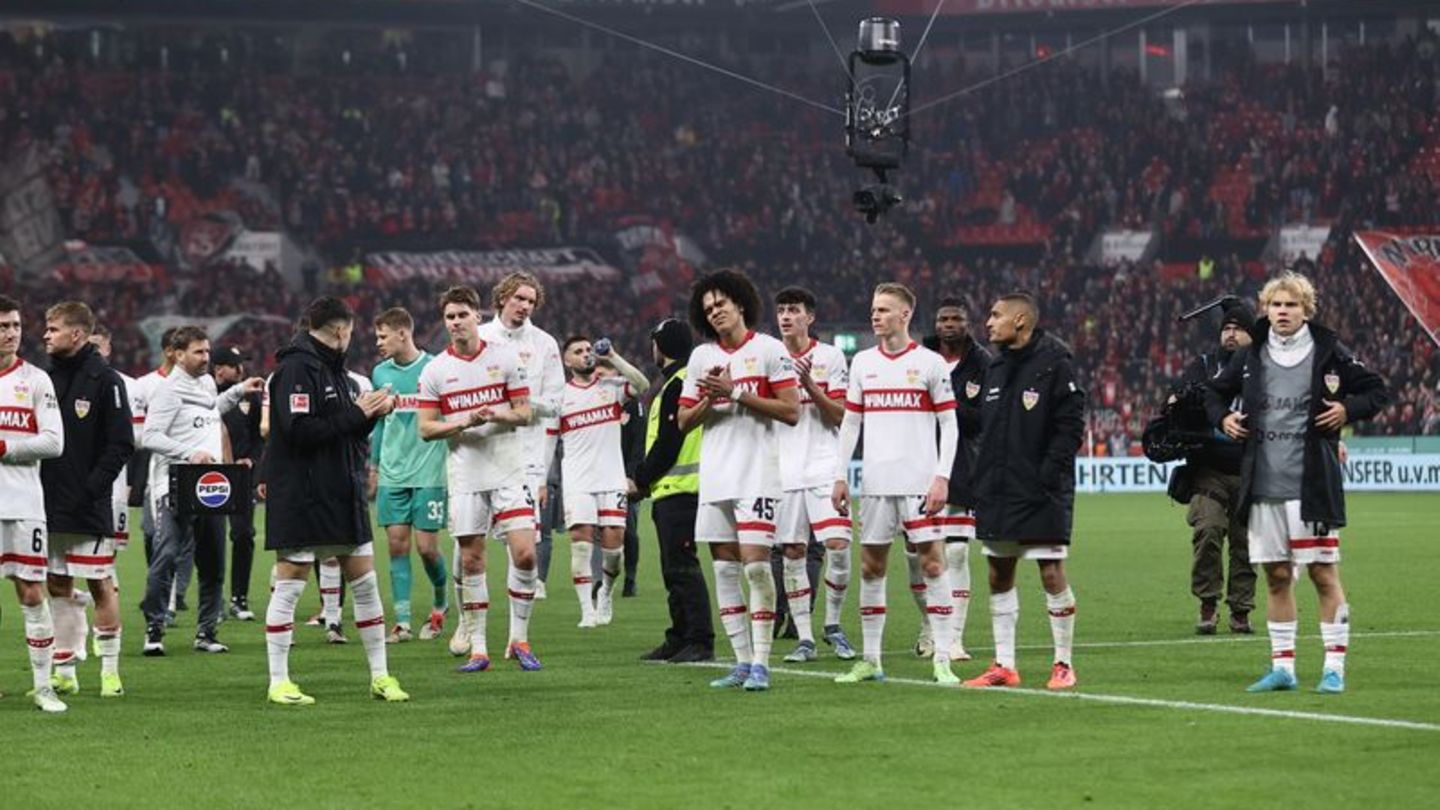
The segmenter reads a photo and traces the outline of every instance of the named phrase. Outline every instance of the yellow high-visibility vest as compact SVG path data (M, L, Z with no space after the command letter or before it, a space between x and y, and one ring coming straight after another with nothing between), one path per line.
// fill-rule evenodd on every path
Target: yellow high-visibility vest
M683 442L674 464L665 474L654 481L651 486L651 497L657 501L676 494L699 494L699 468L701 437L703 426L697 426L684 436ZM648 455L658 436L660 424L660 403L664 390L676 380L683 380L687 370L682 367L666 381L648 413L645 447Z

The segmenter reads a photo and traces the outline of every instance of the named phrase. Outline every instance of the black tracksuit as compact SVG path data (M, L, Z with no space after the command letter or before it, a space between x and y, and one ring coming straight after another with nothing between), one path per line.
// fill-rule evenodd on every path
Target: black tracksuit
M92 345L87 344L70 357L52 357L50 375L61 412L65 434L63 455L41 461L41 478L44 494L48 531L106 537L115 531L112 503L113 485L135 450L129 402L123 381Z
M638 473L639 467L645 455L645 437L646 425L644 408L637 396L624 405L625 418L622 423L621 431L622 451L626 476L633 481ZM627 523L624 544L624 590L633 590L637 574L639 555L639 541L637 527L637 499L628 500Z
M975 502L971 489L971 479L978 453L984 378L993 359L991 352L967 336L965 349L960 360L951 372L951 381L957 404L957 419L959 430L959 442L948 484L947 504L958 507L973 508ZM924 344L936 352L940 351L939 339L932 336Z
M1339 431L1321 432L1313 421L1330 400L1345 404L1348 424L1372 418L1392 400L1383 379L1360 363L1332 330L1312 322L1308 324L1314 343L1310 409L1305 439L1300 508L1302 520L1337 528L1346 525L1342 470L1338 455ZM1259 318L1251 331L1253 345L1237 350L1225 368L1211 380L1205 403L1211 422L1218 427L1229 412L1230 401L1237 395L1242 398L1244 414L1258 414L1265 391L1260 350L1267 342L1270 324L1267 318ZM1253 425L1248 425L1253 432L1245 444L1242 462L1239 513L1248 515L1258 441Z
M230 592L231 598L248 598L248 589L253 567L255 530L254 525L255 496L253 488L249 493L242 493L241 509L229 516L230 536L232 548L231 583ZM258 394L247 394L236 408L221 415L230 439L233 458L237 462L248 458L253 469L259 471L265 445L260 430L263 397Z
M983 382L980 445L971 482L977 518L977 537L983 540L1014 541L1024 544L1067 545L1071 537L1075 488L1075 459L1083 437L1085 393L1076 381L1069 346L1039 329L1025 346L1017 350L1002 349L991 363Z

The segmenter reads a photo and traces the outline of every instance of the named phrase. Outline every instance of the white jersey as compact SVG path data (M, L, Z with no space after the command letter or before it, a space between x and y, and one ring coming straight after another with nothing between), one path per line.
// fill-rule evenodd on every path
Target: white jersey
M129 489L128 478L128 462L112 484L112 502L118 505L127 503ZM135 399L134 391L138 383L136 379L117 371L125 390L126 396L132 407L132 424L136 429L138 442L138 425L133 414Z
M141 445L152 452L148 477L148 490L152 506L168 493L170 465L174 462L185 463L197 452L204 451L218 462L223 456L222 413L235 407L244 394L242 386L234 386L219 394L214 378L207 373L193 378L183 371L174 371L151 391Z
M751 497L778 497L781 492L776 421L726 399L712 400L702 433L699 501L705 503ZM680 400L681 406L692 407L700 401L698 382L714 368L727 367L737 392L744 391L765 398L772 398L776 391L798 385L792 362L783 344L769 335L750 332L737 348L726 349L715 343L706 343L696 348L690 358Z
M831 486L839 450L839 426L828 427L822 420L817 406L804 386L800 386L800 414L798 423L793 427L780 423L776 425L779 439L779 459L782 490L788 491ZM809 347L791 359L798 360L808 357L811 364L811 379L829 398L842 400L846 397L848 382L847 362L843 352L838 347L812 340Z
M531 424L517 429L524 449L527 477L543 479L548 475L558 430L558 413L565 383L563 367L558 344L552 336L529 321L517 329L507 329L497 316L479 327L479 338L492 344L508 344L514 349L526 371L532 407L536 413Z
M152 397L157 386L165 381L172 372L165 372L160 369L156 369L133 381L133 385L127 383L127 392L130 401L136 446L140 444L144 425L147 415L149 402Z
M0 442L5 442L4 454L0 458L0 520L13 521L22 520L45 521L44 497L40 475L40 460L61 456L64 444L63 422L51 379L43 370L17 357L8 369L0 371Z
M358 387L359 394L363 395L374 391L374 386L369 378L353 371L347 370L346 374Z
M475 354L462 357L452 347L432 360L420 374L418 404L420 408L437 408L445 422L466 420L471 412L485 406L500 412L511 410L511 399L529 396L526 370L511 345L489 344L482 340ZM489 423L470 428L448 440L447 481L450 495L488 491L525 485L525 462L521 435L513 426Z
M586 386L572 380L566 384L562 398L559 425L560 436L564 447L562 462L562 484L567 496L573 493L625 492L627 488L622 449L621 427L623 416L623 404L636 395L633 387L623 378L608 377L594 380Z
M935 413L955 409L956 404L946 363L938 353L912 342L898 354L887 354L878 346L859 352L852 363L846 405L848 411L859 413L863 419L862 493L866 496L916 496L926 494L934 478L938 459L938 421Z

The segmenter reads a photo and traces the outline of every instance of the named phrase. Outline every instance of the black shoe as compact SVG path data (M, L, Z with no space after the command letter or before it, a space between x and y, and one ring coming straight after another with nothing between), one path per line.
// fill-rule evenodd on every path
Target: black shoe
M669 663L681 664L685 663L706 662L714 660L714 653L712 648L696 644L691 644L682 648L674 655L668 659Z
M195 637L193 644L193 649L198 652L211 653L219 654L228 652L230 648L217 640L213 634L202 634Z
M1195 626L1196 635L1213 635L1217 632L1218 618L1217 604L1213 601L1207 600L1201 602L1199 617Z
M648 661L666 661L679 652L681 648L671 645L667 642L658 646L641 656L639 660Z
M621 594L622 598L631 598L637 595L636 583L632 580L626 580L623 586Z
M163 638L164 632L163 627L156 625L147 626L144 645L142 649L142 655L149 657L163 657L165 654L163 643Z
M1252 635L1254 632L1248 617L1248 612L1232 612L1229 623L1230 632L1233 634Z

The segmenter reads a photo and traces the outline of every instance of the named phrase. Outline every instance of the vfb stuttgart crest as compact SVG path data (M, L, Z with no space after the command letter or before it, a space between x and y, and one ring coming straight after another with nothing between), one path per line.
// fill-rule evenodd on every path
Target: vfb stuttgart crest
M1039 392L1033 389L1027 389L1022 394L1022 405L1026 411L1031 410L1038 402L1040 397Z
M231 497L231 485L227 476L217 471L210 471L200 476L196 483L196 498L203 506L214 509L224 506Z
M1324 383L1328 391L1332 394L1337 393L1340 385L1340 380L1339 375L1334 372L1329 372L1323 376Z
M77 418L82 420L86 418L91 409L91 404L89 400L81 398L77 398L74 403L74 410Z
M974 399L980 393L981 387L979 383L975 381L970 381L966 383L964 391L967 399Z

